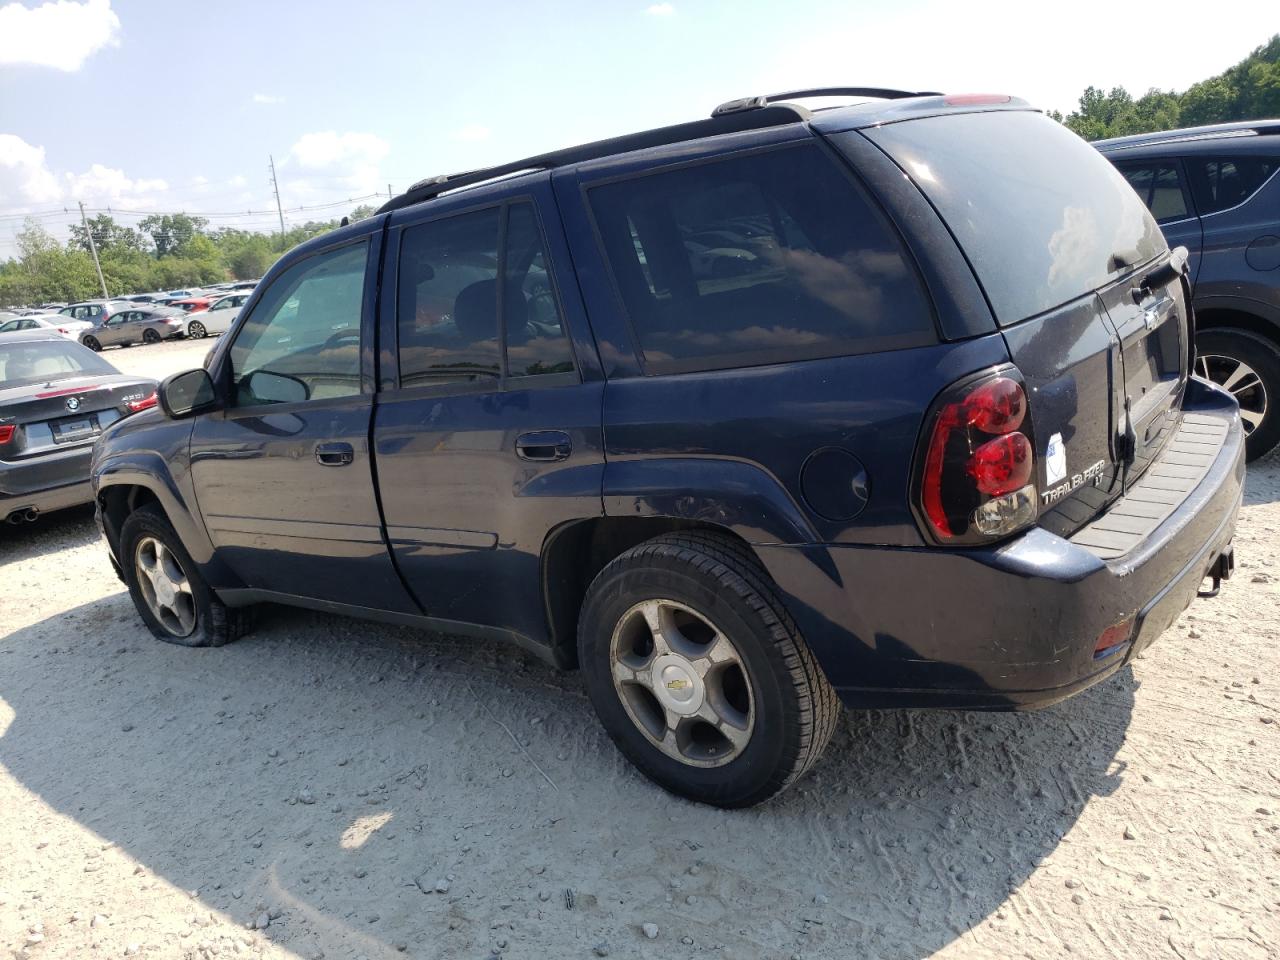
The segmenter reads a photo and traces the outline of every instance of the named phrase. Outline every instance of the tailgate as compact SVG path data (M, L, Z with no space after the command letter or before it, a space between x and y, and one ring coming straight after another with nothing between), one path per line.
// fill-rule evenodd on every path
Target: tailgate
M1041 526L1067 537L1107 508L1160 449L1175 422L1185 376L1186 308L1175 271L1135 299L1134 288L1169 261L1169 250L1153 218L1121 174L1099 153L1060 124L1035 111L1004 110L940 115L891 123L860 131L894 160L933 204L969 261L1008 344L1010 357L1024 376L1034 437Z
M1144 268L1100 291L1100 296L1119 341L1123 373L1123 406L1117 432L1125 486L1130 489L1148 468L1178 427L1189 364L1190 317L1185 285L1179 272L1162 268L1170 261L1166 254ZM1148 278L1159 280L1162 273L1173 274L1162 282L1148 282Z

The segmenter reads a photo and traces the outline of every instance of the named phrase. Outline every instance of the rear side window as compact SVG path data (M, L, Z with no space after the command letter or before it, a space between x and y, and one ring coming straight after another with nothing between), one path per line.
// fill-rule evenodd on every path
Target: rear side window
M548 272L545 247L531 203L519 202L503 207L495 207L407 227L401 243L397 304L401 387L429 386L461 381L497 381L505 368L509 377L529 377L574 371L570 348ZM502 216L508 216L504 255L498 256ZM499 325L499 295L502 300L503 324ZM499 291L498 275L506 277Z
M1146 205L1159 224L1186 218L1189 214L1179 168L1174 161L1152 164L1119 164L1120 171Z
M847 175L815 145L805 145L702 162L593 187L588 194L606 255L649 371L658 373L766 363L915 346L936 341L931 308L914 267L886 219Z
M1032 111L994 111L985 113L959 113L900 122L840 136L865 136L884 149L907 173L938 210L970 260L1000 323L1007 325L1044 312L1102 286L1134 266L1152 260L1167 248L1156 222L1124 177L1097 151L1056 121Z
M1280 166L1279 159L1248 156L1225 159L1187 158L1195 201L1201 215L1222 211L1241 204L1260 188Z

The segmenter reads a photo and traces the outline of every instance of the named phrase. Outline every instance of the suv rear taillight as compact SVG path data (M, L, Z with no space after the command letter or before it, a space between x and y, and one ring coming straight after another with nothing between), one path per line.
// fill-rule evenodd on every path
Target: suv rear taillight
M919 510L931 535L937 542L956 545L982 543L1007 536L1034 523L1038 515L1034 452L1026 396L1020 377L1013 367L950 387L938 402L928 425L918 489Z
M0 425L0 445L9 443L12 439L16 430L15 425L9 424Z

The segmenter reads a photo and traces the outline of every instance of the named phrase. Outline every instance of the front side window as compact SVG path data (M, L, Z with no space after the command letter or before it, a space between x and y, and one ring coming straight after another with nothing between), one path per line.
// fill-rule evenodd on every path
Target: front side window
M498 381L504 373L503 358L505 352L507 377L526 377L573 371L570 349L548 270L545 247L531 203L521 202L472 212L407 227L401 243L397 299L400 377L402 387L431 386L455 382ZM503 216L508 216L505 250L498 250ZM503 322L499 325L499 298ZM499 290L499 274L505 278Z
M247 406L288 400L321 399L351 396L361 393L360 360L360 331L368 248L366 240L302 259L278 276L239 331L230 350L233 406Z
M611 268L650 372L769 362L918 345L935 341L932 313L914 268L885 218L818 147L805 145L690 165L591 188L590 200Z
M1243 203L1267 181L1280 165L1278 158L1244 157L1216 159L1187 158L1187 162L1196 203L1202 215L1225 210Z
M1189 215L1178 166L1171 161L1152 164L1125 164L1118 168L1146 205L1159 224L1186 218Z

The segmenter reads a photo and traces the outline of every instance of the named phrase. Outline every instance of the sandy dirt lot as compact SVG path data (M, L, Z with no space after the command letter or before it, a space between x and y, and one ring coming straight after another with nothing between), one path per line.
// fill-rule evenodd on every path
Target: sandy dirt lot
M0 533L0 949L16 957L564 958L914 958L918 957L1265 958L1280 952L1280 459L1251 471L1237 542L1238 574L1217 599L1198 601L1133 668L1062 705L1034 715L849 712L816 770L786 795L754 811L727 813L677 800L650 785L622 760L599 727L578 681L510 648L303 612L267 609L253 634L224 649L188 650L152 640L111 570L87 509ZM160 374L198 364L208 345L175 344L108 353L119 366Z

